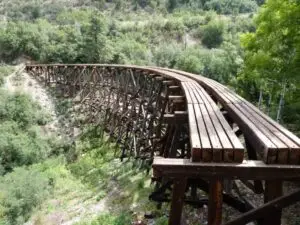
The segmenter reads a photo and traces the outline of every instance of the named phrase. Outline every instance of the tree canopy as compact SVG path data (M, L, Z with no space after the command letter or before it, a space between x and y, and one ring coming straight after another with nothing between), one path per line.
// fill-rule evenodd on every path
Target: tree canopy
M299 108L292 111L298 111L298 115L294 114L299 120L299 114L300 107L296 103L300 101L296 94L299 90L300 86L300 78L299 74L300 64L300 5L298 0L268 0L263 7L255 20L257 27L256 33L248 33L243 35L241 40L242 44L245 49L245 64L242 72L238 79L240 85L244 92L248 92L248 95L258 96L249 90L250 87L254 92L262 89L267 92L274 92L277 97L283 94L286 94L286 109L298 106ZM270 85L271 81L274 85Z

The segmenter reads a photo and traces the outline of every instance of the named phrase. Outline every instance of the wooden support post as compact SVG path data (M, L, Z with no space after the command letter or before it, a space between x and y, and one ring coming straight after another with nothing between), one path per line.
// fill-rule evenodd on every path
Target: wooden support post
M271 180L273 181L266 181L265 183L264 202L266 203L278 198L282 196L282 181L275 181ZM282 211L281 209L277 209L273 211L274 212L268 214L268 216L264 217L260 223L260 224L265 225L271 225L269 224L276 225L281 225L281 217Z
M180 225L181 223L182 210L184 202L184 195L186 187L187 182L186 178L178 178L174 180L174 182L172 194L171 208L169 220L169 225Z
M212 179L210 182L209 189L208 218L208 225L220 225L222 222L222 213L223 195L223 189L222 184L223 186L223 181L219 179Z
M257 154L255 150L252 146L250 140L249 142L247 138L245 138L245 142L247 150L248 156L249 159L253 160L257 160ZM257 194L262 194L264 190L263 187L262 181L258 180L254 180L254 187L253 191Z

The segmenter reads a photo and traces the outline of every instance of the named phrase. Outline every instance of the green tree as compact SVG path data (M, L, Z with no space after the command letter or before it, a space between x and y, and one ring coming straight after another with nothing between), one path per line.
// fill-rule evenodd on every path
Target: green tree
M222 22L216 21L211 21L200 30L202 38L202 42L206 47L211 48L216 48L220 46L220 45L223 41L224 25Z
M84 62L97 63L108 63L112 61L113 57L113 49L111 41L107 37L108 30L108 26L104 16L96 13L90 17L90 23L82 27L81 32L83 36L83 41L81 45L81 54L80 61Z
M168 0L167 5L167 7L169 11L173 11L178 5L178 0Z
M300 5L298 0L269 0L263 7L255 21L257 25L257 29L255 33L248 33L242 36L242 44L245 49L245 65L242 72L239 76L238 81L243 91L249 93L251 89L256 91L252 92L252 98L257 96L257 92L262 86L266 91L270 91L268 87L268 80L274 80L277 85L277 96L279 96L282 89L281 86L283 83L287 83L286 89L287 105L298 105L295 103L299 102L299 95L291 94L300 89L300 78L299 74L300 68L300 24L295 21L300 21ZM291 114L287 117L292 117L296 114ZM300 108L294 111L300 112Z

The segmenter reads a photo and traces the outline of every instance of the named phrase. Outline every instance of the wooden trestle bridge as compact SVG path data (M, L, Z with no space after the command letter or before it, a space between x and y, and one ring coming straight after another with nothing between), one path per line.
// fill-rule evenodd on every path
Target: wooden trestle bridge
M261 112L253 105L220 83L204 77L180 71L162 68L116 65L80 64L72 65L68 64L34 65L26 65L26 71L48 86L56 86L62 97L77 99L81 106L81 110L88 118L87 122L104 127L106 131L121 146L121 158L132 157L148 160L152 163L153 179L156 183L156 189L149 197L159 202L171 201L169 224L180 225L183 205L190 204L199 207L208 204L208 225L222 225L222 208L223 202L241 212L241 216L225 224L228 225L248 224L251 220L263 225L281 225L281 209L300 200L300 190L283 196L282 181L297 181L300 177L300 139L283 127ZM243 197L233 193L232 188L238 193L237 179L243 183L255 194L264 194L265 204L258 207ZM200 190L207 193L208 197L199 196Z

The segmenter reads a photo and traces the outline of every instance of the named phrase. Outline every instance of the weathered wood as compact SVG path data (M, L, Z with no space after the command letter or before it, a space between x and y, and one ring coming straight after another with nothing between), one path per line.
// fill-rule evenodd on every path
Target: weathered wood
M281 209L293 204L300 200L300 190L298 190L279 198L277 198L261 206L246 213L231 221L226 223L225 225L244 225L252 221L266 217L271 216L277 216L272 213L272 212L276 211L281 210ZM273 223L269 223L268 225L273 225Z
M222 196L227 203L229 198L233 206L240 206L247 211L245 204L241 204L222 192L222 179L229 179L254 180L254 192L259 193L263 190L261 180L266 180L265 201L269 201L281 195L281 185L269 180L286 179L300 179L300 167L278 164L300 164L300 139L291 133L261 112L254 106L228 88L217 82L210 79L179 71L137 66L82 64L65 65L55 64L53 65L28 65L25 69L47 85L56 88L57 93L60 97L72 99L73 103L80 104L78 112L85 116L85 122L103 126L103 130L108 131L109 138L117 143L120 148L121 158L130 157L142 159L151 159L156 155L167 157L191 157L192 162L188 159L154 159L153 167L155 176L171 179L175 178L172 196L172 205L170 217L170 224L179 224L183 203L185 188L188 178L210 180L209 211L209 224L220 224L222 219ZM281 209L273 209L271 213L277 216L267 217L259 221L265 224L280 224ZM244 147L236 135L244 135L249 158L254 160L243 161L244 153ZM268 165L256 160L258 152L262 154L266 163L273 163ZM236 134L232 128L237 125L240 131ZM219 107L227 112L224 116ZM197 198L195 188L193 198ZM198 202L194 199L189 199L190 202Z
M219 179L211 179L210 182L209 194L208 213L208 225L221 225L222 221L222 215L223 195L223 181Z
M187 123L188 121L188 116L186 112L185 112L181 114L180 113L170 114L164 114L164 122L170 124L176 124Z
M257 154L255 150L255 146L251 145L251 141L250 143L246 137L245 142L248 154L248 159L253 160L258 160ZM259 194L263 193L264 189L263 186L262 181L256 180L254 180L254 186L252 190L257 194Z
M265 185L264 202L266 203L278 198L282 196L282 181L274 180L276 181L267 181L266 180ZM277 209L272 210L269 214L264 216L264 217L260 223L262 225L270 225L268 224L277 225L281 225L281 213L282 213L280 208L275 208Z
M222 143L223 149L223 158L224 162L240 162L243 160L244 150L243 152L244 147L243 146L222 114L220 110L214 102L208 95L204 90L203 88L199 89L198 87L198 92L201 97L202 97L204 102L205 102L207 107L210 111L211 118L213 118L214 125L218 133L218 135Z
M300 179L300 166L294 165L288 165L266 164L261 161L249 160L245 160L241 163L196 163L192 162L188 159L168 159L157 157L155 157L152 166L154 170L158 170L162 176L177 177L203 178L208 178L212 176L230 179L246 179L250 180L254 179L261 180L285 180Z
M270 163L276 163L280 164L284 163L291 164L300 164L300 139L295 135L263 113L253 105L235 93L227 87L213 80L197 75L181 71L170 69L164 69L194 79L199 83L219 102L229 115L231 120L239 125L240 129L244 135L246 137L251 141L256 148L256 150L264 155L265 162Z
M212 147L207 130L205 124L204 119L201 112L200 105L201 104L195 104L194 107L195 114L196 120L196 125L198 129L198 135L200 139L201 143L201 152L202 154L200 160L197 160L192 154L192 161L196 162L201 160L202 159L204 161L211 161L212 157Z
M208 94L195 82L186 82L181 85L185 91L188 105L190 133L192 149L192 162L202 161L207 162L213 161L218 162L224 161L229 162L241 162L243 159L243 150L244 148L221 113L220 110ZM197 147L200 143L201 150ZM199 140L195 138L198 134ZM195 122L197 122L197 127L195 126ZM194 116L196 117L196 121L194 120Z
M79 111L86 117L85 122L93 123L97 125L101 124L107 126L104 130L108 130L111 138L116 139L122 148L122 155L129 156L127 150L136 157L144 158L154 156L155 151L159 150L160 146L159 142L164 136L168 125L179 123L187 123L187 116L176 111L181 110L185 111L185 94L181 87L181 81L185 81L190 80L182 76L157 70L151 70L147 68L128 66L87 64L65 65L56 64L52 65L28 65L26 69L35 76L45 81L46 86L51 82L62 90L61 97L78 99L77 103L80 104ZM171 146L188 146L180 141L170 137L175 143ZM187 130L180 130L179 136L182 136L181 132L186 132L184 136L188 136ZM185 148L179 150L187 153L189 150ZM165 99L161 99L160 96L165 96ZM188 142L187 138L182 141ZM149 138L155 135L155 138Z
M175 179L174 181L172 193L172 197L170 214L169 225L180 225L181 223L182 210L184 201L184 197L185 189L187 181L186 178L181 178L179 179Z
M196 122L194 108L192 104L188 104L189 123L189 129L191 146L192 156L193 161L200 161L202 157L202 149L203 149L201 145L200 139Z

